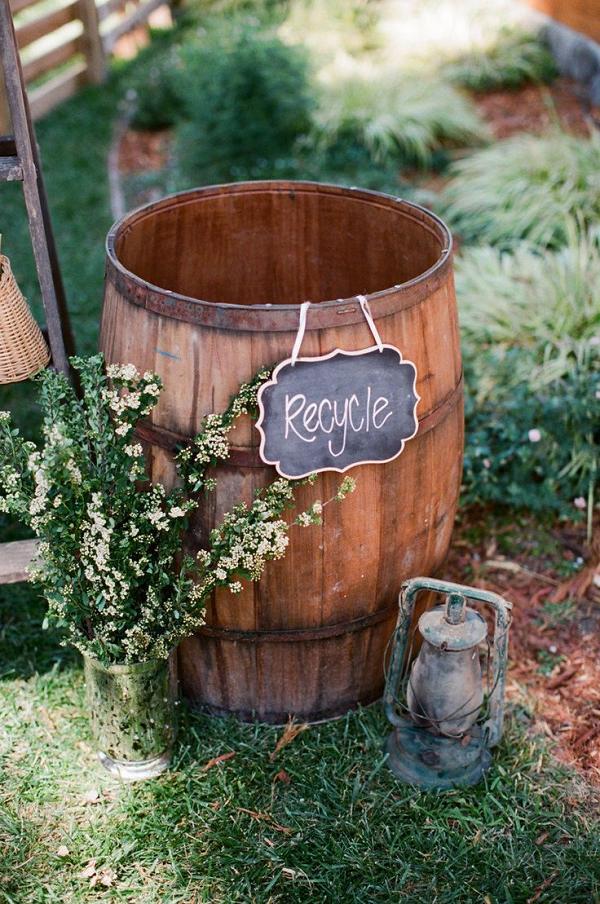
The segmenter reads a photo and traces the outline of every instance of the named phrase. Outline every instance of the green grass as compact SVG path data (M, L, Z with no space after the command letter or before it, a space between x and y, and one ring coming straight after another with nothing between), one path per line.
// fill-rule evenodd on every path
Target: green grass
M537 743L526 736L528 718L525 708L514 712L488 778L478 788L444 794L422 793L397 783L384 762L381 744L389 729L378 706L329 724L312 727L270 761L280 729L213 719L185 712L173 770L157 780L136 786L118 785L97 768L88 732L80 667L75 655L58 647L55 635L40 630L44 607L26 587L2 589L0 603L5 626L0 637L0 661L4 664L0 700L0 841L4 855L0 872L0 901L10 904L104 901L140 904L171 902L328 902L477 902L526 902L546 880L551 881L539 900L588 904L600 894L599 830L592 792L571 774L558 772ZM98 872L114 871L112 887L93 886L79 874L93 858ZM236 757L205 772L201 767L212 758L234 750ZM98 791L98 802L89 802L89 791ZM69 853L62 858L56 852L64 845Z
M600 209L600 136L595 131L588 140L557 131L546 137L519 135L478 151L455 164L451 171L452 179L442 198L441 212L465 242L511 247L520 240L547 247L559 247L569 239L569 220L576 219L584 227L596 227Z

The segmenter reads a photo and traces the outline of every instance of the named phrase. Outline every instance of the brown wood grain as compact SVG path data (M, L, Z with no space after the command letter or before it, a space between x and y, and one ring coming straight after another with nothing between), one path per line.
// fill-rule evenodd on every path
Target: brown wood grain
M68 4L41 15L37 18L20 25L16 29L17 42L19 49L23 49L39 39L73 21L77 20L79 16L79 0L72 0Z
M30 92L29 101L31 114L34 119L39 119L56 106L74 95L86 83L87 75L87 65L83 62L75 62L66 70L61 72Z
M5 542L0 544L0 584L9 584L27 581L29 577L28 568L36 562L38 553L38 540L32 539L23 541Z
M529 5L558 21L579 32L586 35L596 41L600 42L600 5L597 0L528 0Z
M366 294L383 341L397 346L418 367L419 420L430 425L409 442L400 458L383 465L363 465L351 470L358 489L341 504L325 508L323 527L292 528L287 558L270 563L258 584L245 583L240 596L221 589L208 606L207 627L180 647L180 672L184 691L193 703L215 712L234 712L242 717L283 722L290 713L309 720L331 717L378 698L383 686L383 654L395 622L397 598L402 580L421 574L432 575L442 567L449 545L462 472L462 392L460 351L448 232L438 220L416 206L375 193L304 183L252 183L193 191L159 202L127 217L110 235L101 343L108 360L158 370L166 386L146 436L153 478L169 485L176 479L168 436L191 436L200 429L204 414L224 409L241 384L261 368L289 356L296 334L300 302L311 299L302 355L325 354L338 347L353 351L373 344L355 295ZM241 456L220 469L218 490L204 502L186 542L193 549L205 542L210 530L239 498L249 503L256 489L275 477L275 471L252 460L260 436L246 417L232 436ZM297 494L300 508L333 496L341 475L327 472ZM155 443L151 425L163 431Z
M0 63L13 134L8 143L14 145L8 153L16 156L22 182L31 239L43 304L53 364L58 370L69 373L68 355L74 353L74 346L57 253L52 230L40 159L32 121L31 109L25 87L22 69L12 17L7 3L3 1L0 5ZM17 178L16 168L11 167L11 172L4 173L4 177Z
M69 61L83 50L83 45L81 37L77 37L66 41L56 46L29 60L23 64L23 74L27 84L40 76Z

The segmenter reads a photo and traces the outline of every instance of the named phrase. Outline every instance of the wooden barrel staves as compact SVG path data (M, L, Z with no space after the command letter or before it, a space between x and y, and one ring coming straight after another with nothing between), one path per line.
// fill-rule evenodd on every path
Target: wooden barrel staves
M310 183L258 182L205 188L174 195L128 215L109 232L101 347L109 362L133 362L140 370L157 370L166 387L143 437L151 444L151 477L169 486L174 480L173 445L199 431L205 414L224 410L240 385L260 369L289 357L297 333L301 303L310 300L302 355L325 355L334 349L357 350L374 344L356 295L365 294L382 341L397 346L418 368L418 432L399 457L387 463L358 465L351 472L358 489L341 504L326 507L322 527L292 528L286 559L270 563L260 583L246 583L238 596L220 589L208 608L206 626L179 647L181 685L190 702L211 712L280 723L291 714L308 721L332 717L376 700L382 693L384 651L396 620L398 588L408 576L435 574L448 550L461 478L463 438L462 377L449 233L441 221L415 204L373 192ZM208 497L189 540L198 547L227 510L278 475L258 458L259 432L248 417L235 426L232 457L219 471L218 490ZM341 477L328 471L299 493L299 506L333 496Z

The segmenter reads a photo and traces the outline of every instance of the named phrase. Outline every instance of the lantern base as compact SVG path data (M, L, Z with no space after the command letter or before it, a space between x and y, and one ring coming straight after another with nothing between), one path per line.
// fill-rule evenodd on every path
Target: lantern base
M491 754L482 742L480 729L476 728L472 730L470 740L466 744L462 741L435 735L407 721L406 725L398 726L388 738L385 746L388 753L388 764L393 773L403 782L425 789L447 790L452 788L477 784L491 765Z

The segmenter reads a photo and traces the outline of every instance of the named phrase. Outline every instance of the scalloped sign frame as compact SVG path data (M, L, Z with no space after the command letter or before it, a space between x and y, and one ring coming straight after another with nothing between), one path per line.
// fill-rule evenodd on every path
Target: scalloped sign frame
M416 435L418 428L416 411L420 398L416 390L417 371L413 362L406 360L395 346L384 344L358 351L335 350L326 356L286 359L277 365L270 380L262 385L258 394L259 417L256 424L261 435L260 456L263 462L274 466L280 475L289 479L297 479L323 471L344 472L358 465L390 462L401 454L407 441Z

